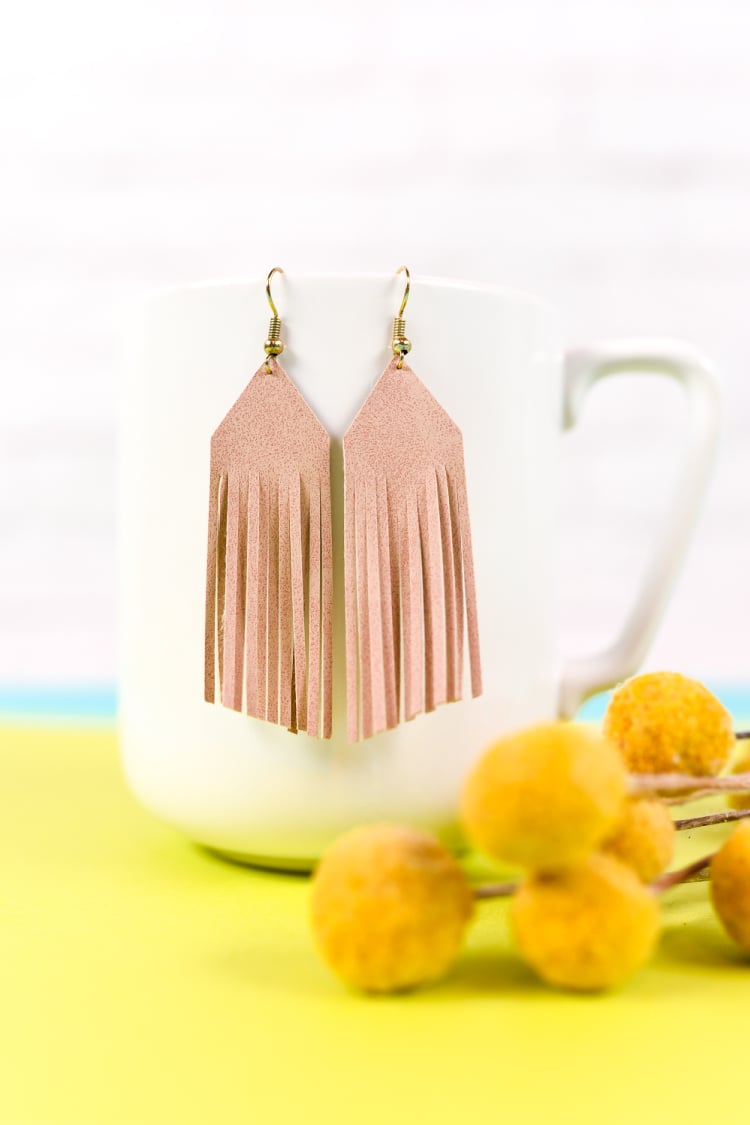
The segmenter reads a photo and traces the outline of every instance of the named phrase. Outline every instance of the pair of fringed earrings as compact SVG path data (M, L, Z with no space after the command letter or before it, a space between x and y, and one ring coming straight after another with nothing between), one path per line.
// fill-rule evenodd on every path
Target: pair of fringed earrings
M462 438L460 430L403 359L411 349L403 316L410 290L409 270L401 266L407 283L392 333L392 358L344 435L344 560L348 739L366 738L461 697L465 642L468 646L472 697L482 692L474 574ZM332 589L333 585L329 435L276 359L282 353L281 322L269 288L276 267L267 275L266 294L272 313L265 349L266 359L211 438L211 454L205 638L205 699L315 737L329 738L332 726Z

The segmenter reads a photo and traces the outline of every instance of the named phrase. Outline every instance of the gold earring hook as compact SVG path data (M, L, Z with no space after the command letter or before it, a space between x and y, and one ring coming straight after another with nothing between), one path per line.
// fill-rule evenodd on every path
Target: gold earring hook
M279 267L272 268L267 277L266 288L266 296L274 317L278 317L279 314L272 297L270 286L271 280L274 274L277 273L283 274L284 272L283 268Z
M404 271L406 275L406 284L400 308L398 313L393 319L392 340L391 345L393 354L400 356L397 365L398 370L403 367L404 357L411 349L412 345L406 336L404 314L410 291L410 272L407 266L402 266L396 271L397 275Z
M410 289L410 271L406 265L400 267L396 272L397 276L403 271L406 275L406 284L401 304L398 315L399 317L403 317L404 311L409 297Z
M281 267L274 267L267 276L266 289L266 295L272 314L270 321L267 339L264 346L267 358L265 364L265 370L267 374L271 374L271 368L269 362L271 356L276 357L284 351L284 344L281 338L281 321L278 311L272 297L270 286L272 277L276 273L285 273Z

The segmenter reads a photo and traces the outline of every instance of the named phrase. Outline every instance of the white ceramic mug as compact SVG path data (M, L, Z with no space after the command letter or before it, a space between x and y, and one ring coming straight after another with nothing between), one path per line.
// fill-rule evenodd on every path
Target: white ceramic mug
M403 289L402 276L303 276L276 277L274 293L284 322L284 366L331 435L334 548L334 716L332 740L319 741L203 701L204 602L210 436L261 362L268 318L263 282L185 287L154 295L139 307L128 328L121 442L120 570L121 676L120 733L125 772L143 804L199 842L236 856L280 867L308 867L338 832L362 822L385 819L429 827L454 843L457 795L467 769L494 736L523 724L573 713L583 698L633 673L645 654L688 542L714 454L718 429L717 386L704 360L684 343L635 339L565 352L558 316L539 301L508 290L445 280L414 279L406 315L413 348L410 364L463 431L474 550L484 692L354 745L346 740L341 437L390 357L388 332ZM633 610L618 641L606 651L572 663L561 660L556 607L559 449L562 430L574 424L590 386L602 376L638 370L672 376L682 384L689 402L689 447L682 479Z

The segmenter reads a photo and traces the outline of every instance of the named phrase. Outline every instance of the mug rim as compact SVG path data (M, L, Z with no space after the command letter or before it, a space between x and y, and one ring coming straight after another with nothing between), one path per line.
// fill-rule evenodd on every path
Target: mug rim
M425 286L431 288L444 288L486 294L535 307L552 318L559 319L561 315L560 310L550 302L526 290L496 283L432 275L411 274L412 286ZM174 283L145 290L134 299L136 304L149 304L191 292L258 286L265 285L265 275ZM394 281L396 273L335 271L328 272L303 270L292 275L294 279L302 281L333 282L343 281L361 283L373 281L383 282Z

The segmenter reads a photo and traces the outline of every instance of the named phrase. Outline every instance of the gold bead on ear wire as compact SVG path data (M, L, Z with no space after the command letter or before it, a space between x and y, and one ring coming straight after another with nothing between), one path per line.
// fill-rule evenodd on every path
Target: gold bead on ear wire
M406 272L406 285L398 314L394 317L392 335L392 353L400 357L396 368L402 368L405 355L410 352L412 345L410 340L406 337L405 322L403 315L410 292L410 271L405 265L398 269L396 273Z
M266 289L267 300L272 311L268 332L268 337L264 345L264 349L268 357L280 355L284 349L284 343L281 338L281 320L271 294L270 285L272 276L276 273L281 273L285 271L280 267L274 267L269 273L267 278ZM267 359L265 366L265 372L271 374L271 369Z

